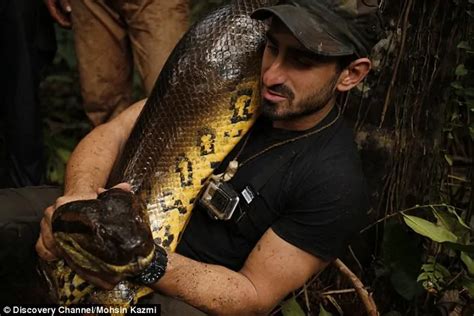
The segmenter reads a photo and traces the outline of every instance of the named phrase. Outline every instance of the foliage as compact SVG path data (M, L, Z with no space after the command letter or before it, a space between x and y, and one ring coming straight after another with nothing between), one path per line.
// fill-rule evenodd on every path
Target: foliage
M408 231L399 223L395 221L386 222L382 246L382 258L383 264L377 273L377 278L388 277L395 291L406 300L410 300L420 293L420 288L416 280L421 264L421 244L419 240Z
M56 34L58 45L57 53L47 76L42 82L40 86L40 98L43 120L43 127L44 143L46 151L47 163L47 176L48 182L56 184L62 184L64 176L65 165L73 149L81 138L89 131L91 127L82 109L78 76L76 69L76 59L71 32L57 27Z
M332 316L332 314L326 310L325 310L323 305L321 303L320 306L320 311L319 316Z
M451 88L449 101L451 108L451 117L445 129L450 139L454 139L453 130L461 135L468 134L472 140L474 140L474 121L469 119L470 113L474 113L474 86L471 85L474 80L474 70L471 65L465 65L463 62L457 65L454 71L456 80L451 83ZM473 44L468 41L462 41L457 46L458 49L463 51L467 55L471 55L468 61L472 63L472 56L474 53L474 49Z
M281 311L283 315L284 316L303 316L306 314L305 313L294 297L291 298L282 303Z
M418 276L417 281L421 283L426 290L431 293L437 293L445 288L448 279L452 277L452 276L448 269L441 264L436 262L434 257L429 257L428 262L429 263L423 264L422 268L421 268L423 272Z
M473 57L472 0L454 2L451 17L459 22L448 30L450 37L442 42L450 55L445 60L445 85L441 84L439 92L431 88L439 81L434 74L439 73L437 67L421 83L421 88L415 89L414 78L431 64L436 65L441 55L438 44L435 51L427 50L425 55L421 49L425 46L417 44L418 50L409 52L414 54L412 72L406 78L409 83L399 83L405 89L399 92L396 106L393 154L388 169L389 174L383 186L380 210L385 213L380 219L383 223L382 260L376 258L374 285L379 289L384 280L390 282L389 288L394 290L404 300L399 300L389 293L378 300L382 310L400 311L403 315L424 313L432 314L447 307L446 303L454 296L453 303L446 315L454 309L470 309L468 302L473 302L473 267L474 247L472 229L473 196L472 191L473 123L472 119L474 94ZM424 38L431 40L435 31L431 29L423 31L420 26L420 33L410 33L411 38ZM432 10L430 19L424 20L420 14L421 21L429 21L438 16L435 11L442 2L435 1L432 7L421 6L426 13ZM423 93L428 93L429 105L425 108L415 103L424 98ZM404 207L405 203L411 205L422 201L424 206L417 205L401 212L393 211ZM419 113L424 113L426 122L415 119ZM440 96L439 103L434 104L437 92ZM450 13L443 15L441 21L445 22ZM407 1L403 4L407 6L416 2ZM439 130L435 128L437 119L440 123ZM414 99L409 97L414 89ZM412 57L407 52L406 59ZM414 62L424 60L419 65ZM411 25L411 30L417 26ZM415 166L411 171L409 166Z
M454 282L452 273L432 256L428 256L426 262L421 268L423 272L417 277L417 282L421 282L424 288L429 292L435 294L449 290L451 284L460 291L465 282L470 280L469 275L474 276L474 264L470 254L474 254L472 230L467 226L462 218L457 213L454 208L447 206L443 209L431 207L431 210L436 219L436 222L428 221L418 217L402 214L407 225L419 234L437 243L441 243L441 247L437 247L436 255L442 258L443 253L447 257L456 258L464 263L464 267L458 266L459 274Z
M472 0L456 0L455 5L463 15L456 16L462 23L451 28L457 30L453 49L449 50L448 34L425 28L426 24L405 23L402 17L412 14L420 21L433 21L433 25L448 18L437 16L441 1L419 2L424 12L405 12L415 1L403 1L403 10L398 2L381 1L396 8L399 20L388 20L395 30L384 40L387 45L379 54L385 59L376 70L377 82L385 85L367 84L362 90L370 88L369 94L351 96L358 102L368 101L386 104L388 115L392 110L394 131L386 137L381 145L392 149L383 182L372 185L381 189L374 194L378 198L375 213L380 223L375 234L370 236L374 241L373 264L359 273L377 297L382 315L393 316L415 314L431 314L451 290L466 300L474 298L474 262L472 224L472 211L474 207L472 193L473 172L472 167L474 128L472 117L474 113L474 46L472 30L472 16L467 19L463 16L472 14ZM45 113L45 141L48 151L48 176L51 182L61 183L64 171L64 164L73 148L90 127L82 111L71 32L58 29L59 50L50 74L42 84L41 100ZM192 0L192 21L196 21L207 12L230 0ZM286 301L281 310L284 315L300 315L308 311L298 295ZM321 315L329 315L324 301L317 292L310 299ZM381 108L365 102L356 117L373 117L368 109ZM403 52L403 33L419 27L418 33L411 33L406 38L413 41L410 52L408 47ZM445 71L450 78L447 88L436 84L437 75ZM387 89L396 83L405 88L392 93L384 99ZM399 72L395 72L397 52L401 56L399 62L406 65ZM415 203L427 204L423 206L414 205L409 211L395 212ZM438 131L433 117L441 121L441 127ZM367 123L362 120L355 125L359 127ZM449 17L449 10L439 10ZM426 173L416 173L425 167ZM404 23L408 26L404 29L399 26ZM430 39L431 47L424 41ZM380 133L380 127L372 133ZM433 138L432 142L427 141L428 136ZM443 52L452 54L445 57ZM313 291L323 291L323 287Z

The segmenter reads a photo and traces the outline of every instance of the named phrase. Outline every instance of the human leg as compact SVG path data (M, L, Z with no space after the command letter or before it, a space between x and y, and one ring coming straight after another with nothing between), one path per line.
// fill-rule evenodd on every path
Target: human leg
M207 314L186 303L177 299L170 297L158 293L154 293L149 296L143 299L143 301L139 303L144 305L149 304L159 304L161 308L161 315L164 316L187 315L188 316L202 316Z
M172 0L164 1L142 0L122 0L121 11L129 27L129 33L135 64L141 76L146 93L149 95L159 74L171 51L187 29L189 22L189 0Z
M45 177L45 170L40 110L38 95L38 89L41 73L44 68L53 58L55 49L54 29L45 6L40 2L25 0L4 0L0 8L0 105L1 117L5 119L5 135L9 178L8 185L19 187L44 183Z
M0 189L0 280L0 303L9 303L22 302L24 303L35 302L35 298L31 296L35 284L36 274L35 268L37 259L35 248L35 244L39 234L40 225L39 223L43 215L43 210L50 205L61 195L62 191L59 187L45 186L39 187L29 187L17 189Z
M130 49L130 45L124 22L113 6L114 2L102 0L97 1L89 0L71 1L72 13L71 13L81 86L81 92L86 113L92 123L96 126L107 121L119 113L132 103L132 79L133 59Z

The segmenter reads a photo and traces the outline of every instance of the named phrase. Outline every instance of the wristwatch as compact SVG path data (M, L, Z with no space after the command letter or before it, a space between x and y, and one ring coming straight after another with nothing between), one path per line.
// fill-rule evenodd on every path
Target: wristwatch
M134 277L134 280L145 285L151 285L157 282L164 274L166 270L168 261L167 254L164 248L158 245L155 245L155 251L154 256L150 265L145 269L141 273Z

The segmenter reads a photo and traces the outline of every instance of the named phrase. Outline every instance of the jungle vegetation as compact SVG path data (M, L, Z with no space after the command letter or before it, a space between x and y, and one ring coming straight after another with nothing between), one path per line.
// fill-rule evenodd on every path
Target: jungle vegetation
M381 0L380 5L385 24L384 37L375 48L372 55L375 67L368 79L350 94L342 97L340 101L345 117L352 124L370 189L371 207L369 211L370 224L361 231L359 240L354 241L341 261L361 282L358 287L339 266L333 265L286 300L276 313L287 315L367 315L368 299L374 301L377 311L369 314L390 316L407 315L474 315L474 269L473 218L474 200L472 192L473 171L474 107L474 75L473 0ZM61 184L64 173L64 166L74 146L91 129L82 111L71 32L57 28L58 50L55 60L41 84L40 97L43 113L45 144L47 150L49 182ZM203 1L193 0L193 21L227 0ZM136 75L135 98L143 97L139 80Z

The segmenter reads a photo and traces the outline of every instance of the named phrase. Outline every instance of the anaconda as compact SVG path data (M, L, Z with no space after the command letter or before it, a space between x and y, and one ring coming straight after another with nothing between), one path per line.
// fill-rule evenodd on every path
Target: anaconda
M259 100L259 72L265 27L263 23L250 19L249 14L256 8L276 2L272 0L238 0L212 13L191 28L177 45L164 67L146 104L135 125L130 137L109 181L110 186L123 181L131 184L133 193L143 201L145 210L125 212L115 210L107 201L119 194L114 192L95 200L72 202L57 209L53 219L53 233L60 246L76 264L92 271L112 271L132 275L148 263L153 251L152 239L170 251L174 251L187 222L199 191L214 169L246 133L256 118ZM45 269L52 292L60 304L82 303L86 300L104 304L120 304L133 301L150 290L127 281L121 282L111 291L98 290L86 283L61 260L51 269ZM122 222L132 226L122 231L106 227L118 224L113 214L120 214ZM141 203L125 199L129 202L111 202L127 207ZM149 224L150 234L146 233L145 223ZM101 217L105 209L109 213ZM144 230L142 234L136 234L138 230ZM126 247L121 244L128 240Z

